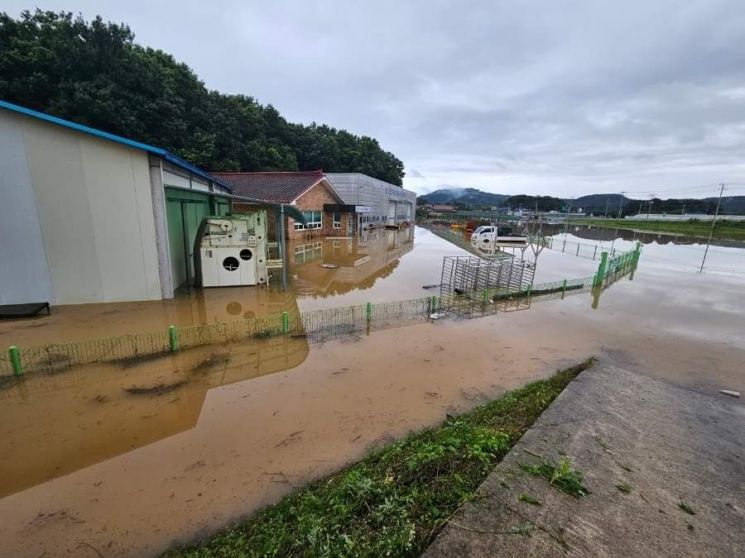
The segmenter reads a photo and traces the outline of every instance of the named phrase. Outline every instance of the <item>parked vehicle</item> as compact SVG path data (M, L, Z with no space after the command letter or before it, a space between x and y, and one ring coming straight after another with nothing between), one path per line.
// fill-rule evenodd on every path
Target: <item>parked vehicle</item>
M524 235L513 234L511 227L500 227L496 225L485 225L477 228L471 236L471 244L476 247L483 248L503 248L516 247L520 248L528 245L528 237Z

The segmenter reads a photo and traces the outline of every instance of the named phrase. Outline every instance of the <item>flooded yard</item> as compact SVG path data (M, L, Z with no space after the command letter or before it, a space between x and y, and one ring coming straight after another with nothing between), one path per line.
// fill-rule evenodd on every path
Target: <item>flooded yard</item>
M594 310L590 293L528 304L522 310L476 319L449 319L311 344L302 337L276 337L247 343L205 347L130 363L89 365L51 374L29 374L22 383L2 385L0 395L0 535L2 555L149 556L218 528L276 500L296 487L327 474L364 455L368 449L434 423L593 354L633 369L716 397L718 388L745 391L745 304L745 247L734 245L711 246L704 274L697 272L705 249L699 240L579 227L547 231L570 242L629 249L637 239L644 244L640 265L632 281L623 279L604 291ZM361 240L327 239L291 245L288 292L273 288L210 289L183 294L173 301L61 307L49 317L0 323L0 346L71 341L182 325L257 317L281 312L418 298L434 293L422 287L440 283L442 256L466 253L426 230L378 231ZM537 258L536 282L592 275L599 262L546 248Z

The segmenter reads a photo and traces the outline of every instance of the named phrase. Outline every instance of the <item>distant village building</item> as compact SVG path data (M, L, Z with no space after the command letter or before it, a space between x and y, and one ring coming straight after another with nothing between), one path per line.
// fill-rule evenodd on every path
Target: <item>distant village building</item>
M0 254L0 304L43 302L62 304L163 299L173 297L175 289L190 282L194 276L193 251L197 228L205 215L225 215L231 211L231 191L223 182L165 150L61 119L0 100Z
M432 207L432 211L436 213L443 213L452 212L456 210L455 206L447 204L433 204Z

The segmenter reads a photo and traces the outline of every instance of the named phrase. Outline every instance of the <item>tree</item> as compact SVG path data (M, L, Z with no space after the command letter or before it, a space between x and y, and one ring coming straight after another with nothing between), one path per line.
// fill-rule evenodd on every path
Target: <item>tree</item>
M272 105L262 106L252 96L226 95L207 89L190 68L163 51L142 47L134 42L134 35L127 25L104 22L100 16L89 22L68 12L37 11L26 11L16 20L0 12L0 98L27 107L167 149L210 171L323 170L330 172L360 172L401 186L404 174L403 163L392 154L382 149L375 139L322 125L289 124Z

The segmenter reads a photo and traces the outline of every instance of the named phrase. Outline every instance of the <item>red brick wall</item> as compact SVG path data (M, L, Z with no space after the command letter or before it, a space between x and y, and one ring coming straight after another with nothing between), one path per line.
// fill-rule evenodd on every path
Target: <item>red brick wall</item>
M323 212L324 204L337 204L342 203L331 192L323 180L303 195L296 201L295 205L300 211L313 210L322 210L322 228L309 230L295 230L294 226L295 220L286 217L286 230L287 238L291 240L298 240L324 236L347 236L347 214L342 212L342 229L333 229L333 212ZM275 225L276 219L274 210L269 208L267 222L269 239L275 240ZM233 202L233 213L251 212L255 210L255 206Z
M322 181L304 194L296 201L295 205L300 211L313 210L318 210L322 211L322 228L310 230L295 230L294 225L295 221L288 218L287 230L289 239L304 239L322 236L327 236L340 235L340 231L333 229L333 213L323 211L324 204L338 204L340 202L331 192L324 181Z

